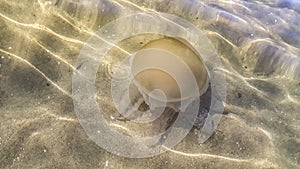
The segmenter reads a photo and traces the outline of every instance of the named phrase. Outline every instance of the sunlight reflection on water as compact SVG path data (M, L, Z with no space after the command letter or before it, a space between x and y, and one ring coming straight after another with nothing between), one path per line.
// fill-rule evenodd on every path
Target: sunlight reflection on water
M111 168L176 168L299 168L300 160L300 120L298 115L300 107L300 87L299 83L300 67L300 4L297 0L257 1L236 1L158 0L153 1L137 0L92 0L58 0L54 1L38 0L22 0L10 1L2 0L0 4L0 107L0 168L55 168L94 168L107 166ZM197 143L198 129L194 130L173 150L159 156L147 159L127 159L107 153L88 138L80 126L73 108L71 86L73 73L79 52L87 40L102 26L119 17L132 12L146 12L163 12L180 16L201 29L210 40L220 56L225 68L227 82L226 86L228 91L224 117L211 139L201 146ZM109 53L106 61L100 68L96 88L98 96L98 103L104 105L108 112L114 112L113 106L108 95L110 68L115 61L113 56L123 57L118 49ZM153 37L138 37L119 44L120 48L133 52ZM117 128L124 128L124 122L116 122L111 118L111 126Z

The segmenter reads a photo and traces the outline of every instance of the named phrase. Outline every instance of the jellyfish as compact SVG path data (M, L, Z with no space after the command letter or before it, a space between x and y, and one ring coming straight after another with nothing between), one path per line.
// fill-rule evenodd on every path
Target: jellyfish
M134 122L145 123L153 123L154 128L158 127L154 125L159 125L160 131L165 130L172 125L173 120L170 120L179 113L191 113L186 109L192 102L196 100L200 101L200 97L209 90L209 74L204 62L199 55L188 42L180 38L168 37L163 37L148 42L139 50L129 58L128 65L131 69L131 73L133 77L129 89L129 101L124 96L119 102L126 100L118 109L121 112L122 116ZM201 122L202 126L208 113L208 110L203 113L201 105L197 117L197 125ZM204 102L206 103L210 103L209 95L207 95ZM144 106L143 111L139 111L142 105ZM163 125L165 127L161 127L162 123L168 123ZM118 86L127 86L118 84ZM119 92L117 91L113 89L113 92ZM206 104L206 108L210 106Z

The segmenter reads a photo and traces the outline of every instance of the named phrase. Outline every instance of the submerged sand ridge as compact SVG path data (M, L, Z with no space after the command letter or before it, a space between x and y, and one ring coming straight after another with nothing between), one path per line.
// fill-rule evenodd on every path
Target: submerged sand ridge
M0 1L0 66L0 132L0 168L267 168L299 168L300 159L299 126L300 120L298 114L300 100L299 79L299 11L295 7L296 1L290 1L290 5L266 1L262 5L255 2L215 1L122 1L13 1ZM154 11L152 10L181 16L195 25L206 34L218 52L224 64L227 81L227 98L224 116L213 136L202 145L198 145L199 130L195 129L178 145L174 149L158 156L146 159L129 159L110 154L90 140L80 125L73 107L71 86L73 73L79 53L84 44L100 27L124 14L134 11ZM110 83L109 78L117 58L127 57L117 49L109 52L106 61L101 64L96 81L97 102L108 112L115 112L109 93ZM141 36L119 44L121 48L131 52L136 50L154 38L153 36ZM115 120L107 115L110 125L126 133L126 129L121 128L125 122Z

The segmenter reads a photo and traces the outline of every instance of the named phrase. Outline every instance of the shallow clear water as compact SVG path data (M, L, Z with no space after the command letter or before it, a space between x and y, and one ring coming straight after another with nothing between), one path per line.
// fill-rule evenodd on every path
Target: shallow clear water
M277 168L300 168L300 120L299 116L300 104L300 4L297 0L255 1L237 1L157 0L153 1L135 0L58 0L54 1L36 0L0 0L0 148L0 168L262 168L266 169ZM202 30L216 49L225 68L227 93L224 115L213 136L203 144L198 144L199 130L193 129L186 138L172 150L157 156L145 159L134 159L117 156L106 151L93 142L85 133L80 124L74 110L72 96L72 78L80 51L89 38L100 28L116 18L134 12L163 12L182 17ZM114 113L114 109L108 96L109 80L114 62L119 62L116 58L125 58L116 48L109 53L106 62L102 64L96 82L98 102L105 107L106 112ZM146 35L141 37L134 37L118 44L121 48L131 52L135 51L155 37ZM112 120L111 124L123 126L124 122L116 122ZM136 130L140 126L125 126Z

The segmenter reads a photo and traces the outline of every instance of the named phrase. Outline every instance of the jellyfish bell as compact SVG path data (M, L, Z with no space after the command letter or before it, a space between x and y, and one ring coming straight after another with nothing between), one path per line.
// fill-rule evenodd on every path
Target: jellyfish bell
M207 70L204 63L195 51L184 40L167 37L151 41L143 46L141 50L136 53L132 59L131 64L131 70L134 77L134 83L142 94L147 104L160 106L165 104L159 102L166 102L167 106L171 107L177 111L185 111L179 106L182 102L199 97L206 92L209 84L209 79ZM159 89L160 92L151 92Z

